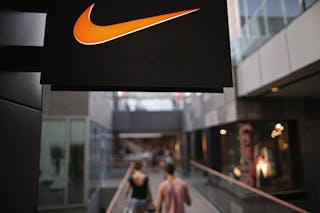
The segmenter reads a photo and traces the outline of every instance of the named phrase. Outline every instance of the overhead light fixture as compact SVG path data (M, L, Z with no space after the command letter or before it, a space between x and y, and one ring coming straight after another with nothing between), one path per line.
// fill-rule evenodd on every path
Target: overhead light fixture
M117 94L117 96L121 98L125 96L125 92L122 91L118 91Z
M271 92L275 93L279 91L279 87L272 87L271 90Z
M183 94L187 97L191 96L191 93L190 92L186 92Z
M226 135L227 134L227 130L225 129L220 129L220 135Z
M197 96L201 96L203 94L201 93L196 93Z
M233 166L233 172L236 177L240 177L242 174L241 170L239 166L235 166L234 168Z
M275 125L275 129L278 130L283 131L284 130L284 126L280 123L278 123Z

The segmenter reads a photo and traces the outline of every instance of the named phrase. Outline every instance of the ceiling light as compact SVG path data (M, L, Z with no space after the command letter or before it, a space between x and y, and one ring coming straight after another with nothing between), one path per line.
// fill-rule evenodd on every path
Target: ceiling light
M279 87L273 87L272 89L271 87L271 92L275 93L279 91Z
M117 92L118 97L120 97L120 98L125 96L125 92L121 91Z
M233 173L234 173L236 177L240 177L242 174L240 167L236 166L237 167L233 167Z
M278 130L283 131L284 130L284 126L280 123L278 123L275 125L275 129Z
M220 129L220 135L226 135L227 134L227 130L223 129Z

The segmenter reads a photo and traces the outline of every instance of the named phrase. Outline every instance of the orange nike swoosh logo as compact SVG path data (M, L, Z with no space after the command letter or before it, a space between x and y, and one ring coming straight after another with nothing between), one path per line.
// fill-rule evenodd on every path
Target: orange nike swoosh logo
M92 10L95 4L93 4L85 10L78 19L74 26L73 34L76 40L80 43L86 45L92 45L104 43L118 38L150 27L170 20L195 12L201 8L186 10L160 15L139 19L129 21L110 25L102 26L96 25L91 22L90 15Z

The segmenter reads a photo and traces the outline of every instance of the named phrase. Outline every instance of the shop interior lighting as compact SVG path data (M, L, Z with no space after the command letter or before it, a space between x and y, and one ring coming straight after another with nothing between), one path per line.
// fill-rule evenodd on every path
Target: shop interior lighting
M266 177L264 178L268 177L268 166L266 162L262 161L260 161L257 166L258 166L258 170L261 170L262 172L263 177Z
M225 129L220 129L220 135L226 135L227 134L227 130Z
M233 172L236 177L240 177L242 174L241 170L238 166L234 166L236 167L233 167Z
M280 123L277 123L275 126L275 130L278 130L283 131L284 130L284 126Z
M271 90L271 92L275 93L279 91L279 87L272 87Z
M175 151L176 153L180 153L180 147L178 143L176 143L174 147L175 147Z
M203 94L201 93L196 93L197 96L201 96Z
M271 138L275 138L281 135L284 130L284 126L280 123L277 123L271 133Z

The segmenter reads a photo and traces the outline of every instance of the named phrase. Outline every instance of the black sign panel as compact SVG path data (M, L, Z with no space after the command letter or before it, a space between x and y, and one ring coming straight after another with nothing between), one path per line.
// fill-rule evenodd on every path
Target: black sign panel
M67 1L51 1L53 2L48 14L45 42L46 58L41 78L42 83L51 84L57 88L89 89L126 90L165 91L215 91L219 88L232 85L228 27L226 1L200 0L137 0L130 1L108 0L87 1L69 0Z

